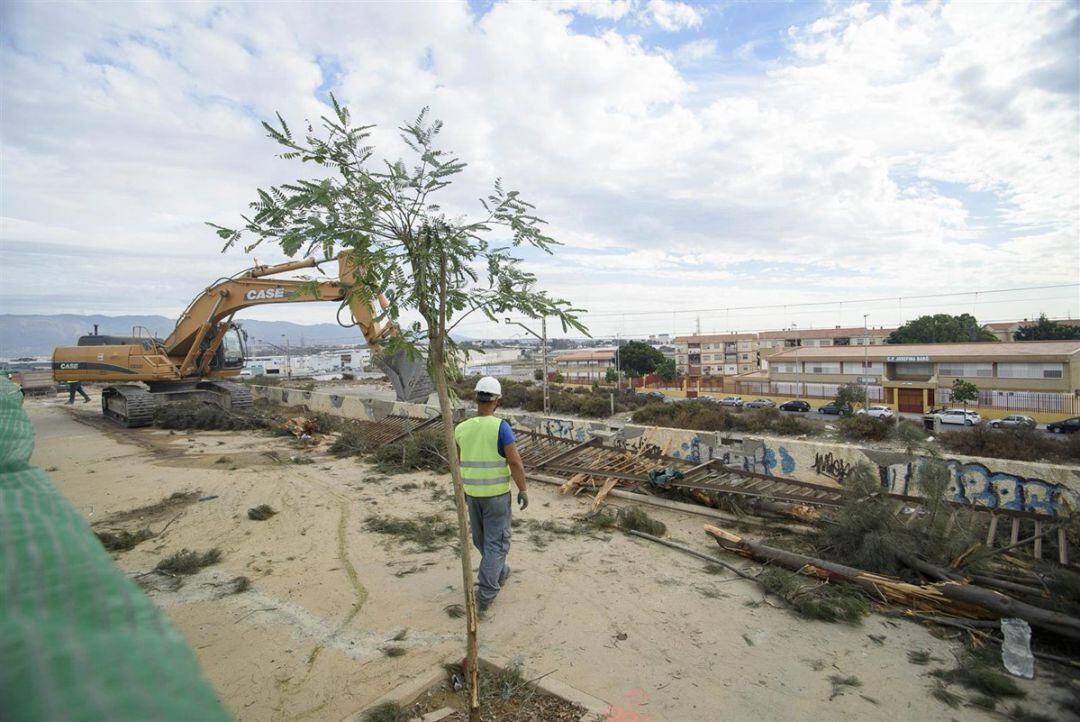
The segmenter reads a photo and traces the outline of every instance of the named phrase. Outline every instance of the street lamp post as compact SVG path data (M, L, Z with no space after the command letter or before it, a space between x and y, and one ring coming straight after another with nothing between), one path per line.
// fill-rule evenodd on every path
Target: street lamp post
M542 355L543 377L542 383L543 395L543 410L546 415L549 411L548 369L548 346L546 330L546 317L541 318L541 334L538 334L528 327L519 322L512 322L510 318L505 318L504 322L509 325L517 325L541 341L542 345Z

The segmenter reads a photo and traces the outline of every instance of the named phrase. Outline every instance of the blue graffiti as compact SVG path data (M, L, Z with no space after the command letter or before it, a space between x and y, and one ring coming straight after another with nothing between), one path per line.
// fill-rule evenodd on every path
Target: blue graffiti
M1080 494L1062 484L1055 484L1040 479L1020 477L1010 473L990 471L985 465L978 463L963 463L951 459L947 463L952 474L951 488L954 501L997 509L1024 511L1048 515L1065 515L1080 507Z
M773 470L777 464L775 452L766 445L762 444L751 453L744 456L743 461L743 466L744 470L768 475L773 475Z
M794 458L788 452L784 446L779 446L779 451L781 459L781 472L786 475L794 473L796 466Z

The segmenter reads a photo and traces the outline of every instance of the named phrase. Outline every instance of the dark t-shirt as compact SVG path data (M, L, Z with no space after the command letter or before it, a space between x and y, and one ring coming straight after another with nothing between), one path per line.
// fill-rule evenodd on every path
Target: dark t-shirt
M505 448L506 445L516 443L516 438L512 430L510 425L506 420L502 420L499 431L498 440L498 453L506 459Z

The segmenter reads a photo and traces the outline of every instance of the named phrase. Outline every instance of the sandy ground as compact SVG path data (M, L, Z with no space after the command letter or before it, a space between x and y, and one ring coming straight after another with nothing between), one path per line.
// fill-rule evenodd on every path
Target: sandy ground
M198 490L206 500L170 508L146 520L155 532L171 522L164 534L116 557L118 565L130 574L148 570L164 555L183 548L221 547L224 560L188 580L180 590L150 592L195 648L206 674L229 710L240 720L343 719L402 682L463 649L463 622L449 618L443 608L461 600L460 566L451 547L425 554L361 527L371 514L402 516L439 512L452 519L451 500L433 501L427 481L449 489L449 478L422 473L382 478L365 464L292 448L289 440L248 432L172 433L155 429L124 430L102 421L96 403L66 407L59 401L28 400L26 406L38 433L34 459L92 524L183 491ZM731 575L707 575L702 561L625 535L549 537L543 548L519 531L510 554L514 573L480 632L482 650L515 658L615 705L627 720L960 719L989 718L973 708L950 709L929 694L933 682L907 660L908 650L925 649L950 662L958 648L919 625L872 616L856 627L808 621L764 603L758 587ZM522 517L564 520L583 510L583 500L559 497L551 486L533 483L531 506ZM671 536L709 554L716 549L701 530L700 516L650 511L668 524ZM1062 693L1047 676L1024 684L1029 693L1027 708L1061 716L1047 701ZM217 585L241 574L252 578L251 591L225 597ZM833 698L829 676L857 676L863 685ZM246 509L265 502L281 512L266 522L248 521ZM381 650L389 644L406 648L406 655L389 659ZM315 459L305 466L290 461L293 455ZM404 641L389 641L404 629Z

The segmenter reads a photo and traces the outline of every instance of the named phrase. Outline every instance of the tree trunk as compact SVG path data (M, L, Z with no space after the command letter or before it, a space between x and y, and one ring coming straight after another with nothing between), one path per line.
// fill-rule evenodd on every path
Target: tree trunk
M459 543L461 548L462 577L466 603L467 645L467 670L469 677L470 701L469 722L481 722L479 706L478 625L474 590L472 582L471 543L469 524L458 453L454 437L454 418L445 373L445 364L442 358L432 358L431 369L437 390L447 449L447 454L454 490L455 505L457 514Z
M759 561L772 562L796 572L811 572L819 578L844 581L858 585L878 595L900 603L914 602L919 598L927 602L936 596L959 604L960 609L974 607L1001 617L1019 617L1038 627L1055 634L1080 640L1080 619L1022 602L999 592L953 581L945 581L932 585L924 586L909 584L846 566L768 546L755 540L742 537L706 524L705 531L712 536L722 548Z

